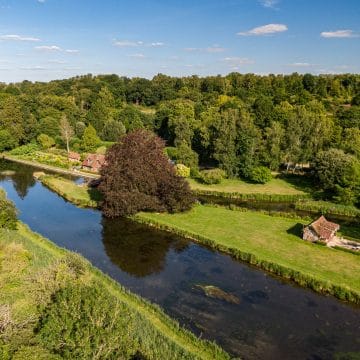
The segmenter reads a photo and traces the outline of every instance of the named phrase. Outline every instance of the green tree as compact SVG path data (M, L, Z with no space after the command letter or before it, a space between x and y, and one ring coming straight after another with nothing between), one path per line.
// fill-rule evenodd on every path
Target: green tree
M126 129L122 122L113 120L108 120L105 124L102 131L101 136L102 139L108 141L112 141L114 142L118 140L121 136L125 135L126 131Z
M48 149L53 146L55 145L55 140L49 136L45 134L40 134L37 138L37 140L40 145L43 149Z
M10 150L14 148L18 145L18 142L8 130L0 130L0 152L7 150Z
M82 139L82 148L86 151L93 151L98 147L100 143L100 139L97 135L95 128L91 125L89 125L84 131L84 133Z

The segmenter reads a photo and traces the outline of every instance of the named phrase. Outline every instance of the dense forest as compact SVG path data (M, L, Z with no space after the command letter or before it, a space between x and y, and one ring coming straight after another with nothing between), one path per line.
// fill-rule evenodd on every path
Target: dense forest
M250 178L254 168L265 167L271 170L302 164L310 164L318 172L317 176L324 189L329 191L343 203L355 203L359 202L360 154L360 75L321 75L301 74L259 76L252 74L232 73L226 76L192 77L171 77L160 74L151 79L120 77L116 75L88 75L45 83L25 81L13 84L0 84L0 151L9 150L17 146L38 141L46 134L44 141L64 148L64 119L70 124L71 130L70 148L77 150L89 150L93 139L105 142L115 141L122 135L135 129L145 128L155 132L165 140L168 147L168 155L174 160L190 167L193 175L197 173L199 167L218 167L224 170L228 177Z

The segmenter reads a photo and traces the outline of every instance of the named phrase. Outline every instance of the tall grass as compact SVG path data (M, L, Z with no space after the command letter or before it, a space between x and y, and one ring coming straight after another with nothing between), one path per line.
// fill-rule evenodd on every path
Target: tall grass
M296 202L295 207L296 210L306 211L312 213L320 213L324 215L328 214L331 215L335 215L351 217L356 218L356 217L360 218L360 209L353 206L338 204L324 201L304 200L300 200Z

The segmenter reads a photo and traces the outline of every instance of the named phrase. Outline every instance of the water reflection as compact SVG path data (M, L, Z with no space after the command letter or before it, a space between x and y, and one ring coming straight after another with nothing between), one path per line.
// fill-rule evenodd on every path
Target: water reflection
M142 277L161 272L164 268L166 260L167 253L172 249L179 253L186 249L189 242L181 238L175 238L171 235L166 233L150 232L144 233L144 225L136 224L128 220L108 219L102 218L102 234L105 251L112 262L129 274L138 277Z
M0 161L0 180L4 180L7 178L11 177L13 184L14 188L21 199L24 199L28 193L29 189L34 186L36 182L33 176L33 172L28 169L29 168L24 167L20 167L15 163L7 161Z

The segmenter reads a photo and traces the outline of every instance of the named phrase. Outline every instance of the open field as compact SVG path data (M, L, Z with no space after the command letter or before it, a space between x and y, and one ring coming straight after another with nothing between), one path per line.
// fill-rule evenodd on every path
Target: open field
M66 331L60 334L53 330L45 342L43 336L35 336L34 329L41 334L46 334L39 319L43 318L42 312L51 307L52 297L62 289L74 289L86 287L97 287L105 296L121 306L123 310L123 316L129 316L132 322L129 338L129 347L149 359L229 359L228 355L212 343L197 339L193 334L180 328L178 324L163 313L158 307L154 306L123 288L91 265L81 257L58 247L46 239L32 232L24 225L20 223L18 230L8 230L0 229L0 263L1 267L0 276L1 291L0 296L0 319L1 323L0 342L0 359L10 359L15 353L18 358L61 359L55 354L60 354L70 359L59 350L52 347L52 339L66 335ZM59 321L59 325L66 316L70 316L65 326L71 326L71 315L61 313ZM70 347L75 344L62 343L61 347ZM96 351L103 351L106 345L102 344ZM76 351L91 351L88 347ZM83 345L83 341L79 337L76 341ZM87 304L93 300L96 304L96 299L87 299ZM24 351L28 356L21 357L20 352L23 356Z

